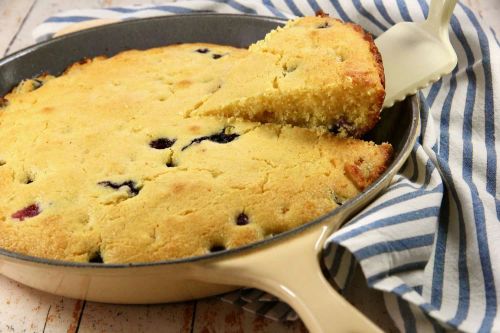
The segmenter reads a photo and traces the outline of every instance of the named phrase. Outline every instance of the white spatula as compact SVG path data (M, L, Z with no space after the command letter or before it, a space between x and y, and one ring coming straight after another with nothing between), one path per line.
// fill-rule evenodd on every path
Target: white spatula
M453 10L456 4L457 0L431 0L429 14L426 21L417 23L404 22L396 24L377 38L375 42L382 56L386 80L386 95L383 107L391 107L395 102L403 100L406 96L415 94L419 90L436 81L441 77L451 72L457 63L457 57L449 39L448 28Z

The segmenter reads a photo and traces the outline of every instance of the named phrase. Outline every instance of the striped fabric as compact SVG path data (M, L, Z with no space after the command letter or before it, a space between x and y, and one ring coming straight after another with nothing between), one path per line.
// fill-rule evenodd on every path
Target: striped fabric
M360 265L370 287L383 291L388 310L400 330L410 332L428 332L455 329L470 332L500 332L500 319L498 303L500 298L500 214L498 150L500 140L495 140L495 134L500 132L500 44L493 31L484 25L468 7L459 2L452 18L450 36L458 57L458 64L453 73L420 92L422 125L420 135L409 159L390 187L376 200L342 229L331 236L325 246L324 260L333 278L342 288L348 284L356 265ZM231 13L244 13L284 17L311 15L320 9L343 20L356 22L376 36L398 21L422 21L429 10L426 0L354 0L350 1L322 0L216 0L212 1L180 1L159 6L123 7L69 11L55 15L34 30L36 40L50 38L54 32L74 22L97 18L125 19L200 11ZM256 290L248 289L224 296L225 300L242 306L247 310L278 319L292 319L297 318L287 306L270 296Z

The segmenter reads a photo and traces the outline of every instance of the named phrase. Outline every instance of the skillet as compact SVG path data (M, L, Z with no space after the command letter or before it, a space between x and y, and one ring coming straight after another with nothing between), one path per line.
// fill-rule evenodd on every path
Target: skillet
M382 112L382 120L366 138L378 143L389 142L394 146L394 159L384 174L363 192L340 207L302 226L267 239L239 248L195 257L157 262L125 264L76 263L33 257L0 249L0 273L14 280L40 290L67 297L110 303L141 304L184 301L219 294L244 286L258 288L276 295L293 307L311 332L376 332L381 331L336 292L323 275L320 257L325 239L351 217L370 202L387 186L406 160L416 140L419 130L419 107L417 98L413 96ZM86 57L105 55L111 56L126 49L144 49L177 43L204 42L244 47L264 37L267 32L284 23L282 19L244 15L209 14L190 14L128 21L81 31L29 47L0 60L0 96L4 95L22 80L47 72L57 76L69 65Z

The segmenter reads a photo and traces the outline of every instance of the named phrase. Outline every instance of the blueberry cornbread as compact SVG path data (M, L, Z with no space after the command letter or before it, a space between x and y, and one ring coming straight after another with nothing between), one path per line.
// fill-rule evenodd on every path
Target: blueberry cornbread
M189 115L212 115L228 117L234 116L253 121L291 124L304 127L326 126L343 135L360 136L372 128L378 120L385 95L383 69L381 59L371 37L355 24L345 24L336 19L325 17L306 17L290 21L283 27L270 32L264 39L250 46L249 51L226 76L220 88L206 99L203 104L191 111Z
M118 263L162 260L199 255L245 245L303 224L337 207L359 193L384 171L392 154L392 146L337 136L321 128L307 128L286 124L264 124L233 117L186 117L188 111L198 109L227 84L226 78L253 51L209 44L184 44L142 51L127 51L110 58L100 57L75 64L59 77L45 76L23 82L0 101L0 248L40 257L82 262Z

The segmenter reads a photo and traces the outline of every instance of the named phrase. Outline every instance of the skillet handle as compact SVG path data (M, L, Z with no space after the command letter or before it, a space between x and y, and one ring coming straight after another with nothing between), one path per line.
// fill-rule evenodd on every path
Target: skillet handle
M335 291L323 275L319 263L319 256L324 241L330 232L328 226L316 226L302 232L290 238L283 239L277 247L272 245L265 249L258 248L252 251L245 251L244 253L214 260L204 265L203 280L232 285L239 285L258 288L274 295L286 302L295 310L311 333L349 332L383 332Z

